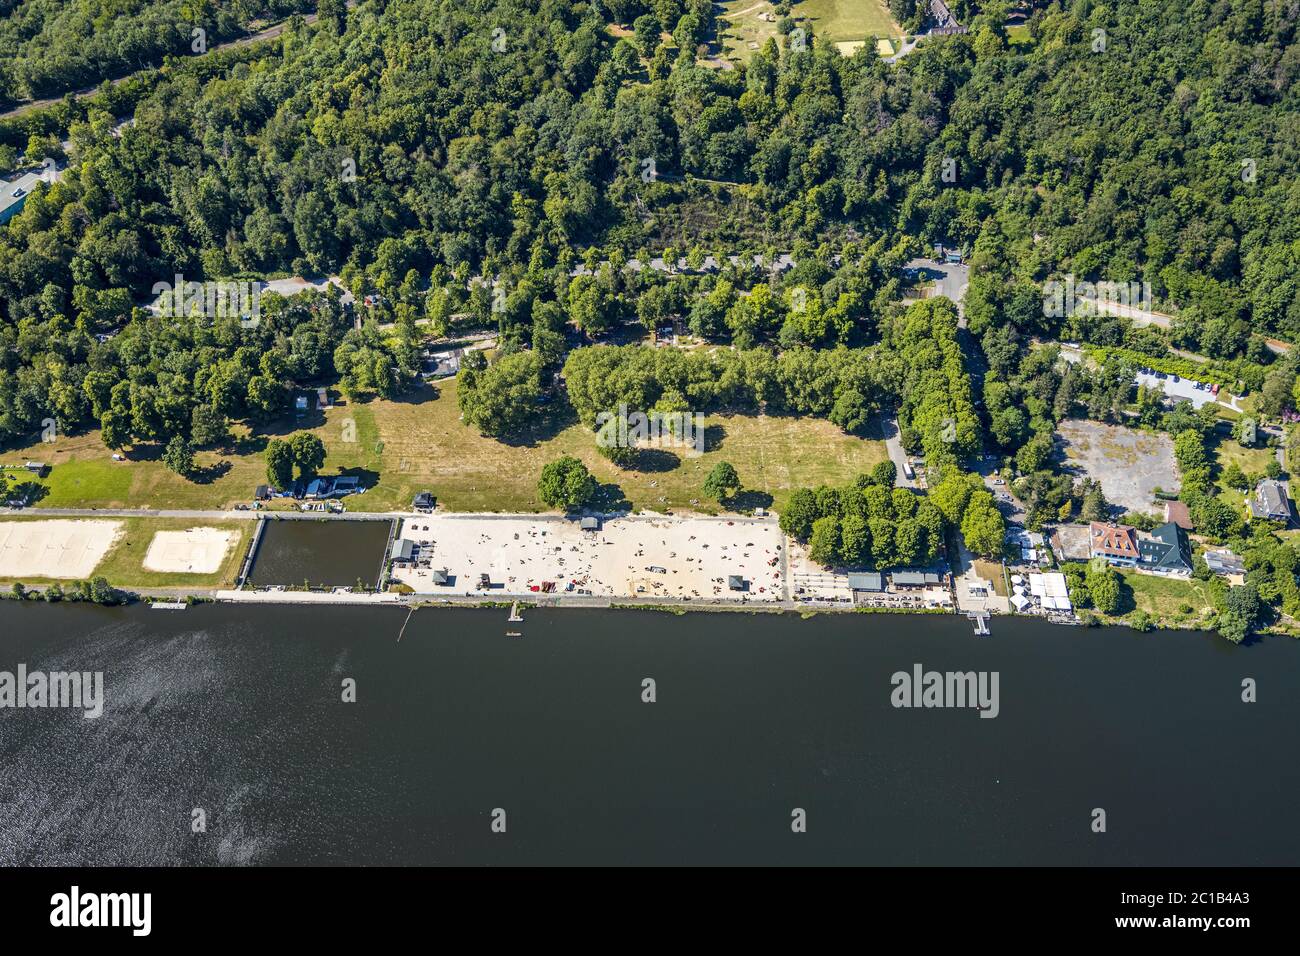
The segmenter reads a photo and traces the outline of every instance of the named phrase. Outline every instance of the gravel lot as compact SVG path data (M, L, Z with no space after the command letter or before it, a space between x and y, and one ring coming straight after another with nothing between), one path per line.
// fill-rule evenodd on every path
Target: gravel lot
M1168 436L1084 420L1069 420L1058 429L1058 438L1069 468L1076 471L1079 477L1087 476L1099 480L1108 502L1124 510L1152 511L1155 503L1154 489L1175 492L1180 489L1180 481L1174 457L1172 440Z

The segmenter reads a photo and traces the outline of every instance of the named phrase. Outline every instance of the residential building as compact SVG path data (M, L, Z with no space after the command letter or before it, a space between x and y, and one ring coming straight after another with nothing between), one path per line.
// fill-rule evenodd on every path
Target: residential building
M1280 481L1272 479L1264 479L1257 486L1253 495L1248 501L1249 509L1249 517L1270 520L1289 522L1291 513L1286 484Z
M1140 554L1138 569L1144 572L1166 576L1189 577L1192 571L1192 556L1190 543L1186 531L1174 522L1170 521L1156 528L1139 542Z
M1204 559L1209 570L1216 575L1226 578L1233 584L1239 584L1244 583L1246 569L1243 559L1228 549L1217 549L1204 552Z
M1089 524L1090 545L1089 558L1103 558L1110 564L1123 567L1135 567L1139 561L1140 553L1136 531L1133 527L1097 522L1093 522Z

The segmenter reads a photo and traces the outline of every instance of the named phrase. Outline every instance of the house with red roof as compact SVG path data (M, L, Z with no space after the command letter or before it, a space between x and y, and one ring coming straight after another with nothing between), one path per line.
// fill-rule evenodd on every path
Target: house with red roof
M1089 528L1090 558L1102 558L1112 565L1127 567L1135 567L1140 559L1140 551L1137 534L1134 528L1113 523L1091 522Z

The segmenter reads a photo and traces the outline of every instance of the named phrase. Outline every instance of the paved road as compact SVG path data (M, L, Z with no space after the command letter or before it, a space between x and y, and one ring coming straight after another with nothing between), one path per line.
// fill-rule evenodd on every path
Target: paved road
M916 488L922 487L918 479L907 479L904 467L908 461L908 457L902 445L896 415L881 416L880 422L889 456L896 469L895 487Z
M948 263L926 258L910 260L904 267L905 272L917 274L922 281L928 280L933 283L934 295L947 297L957 305L959 316L964 319L964 310L963 299L969 283L969 265L962 263Z
M0 515L18 515L38 517L111 518L121 517L126 518L138 517L171 518L205 520L255 520L266 517L276 520L329 520L362 521L386 520L407 514L398 512L347 512L343 513L251 510L204 510L53 508L32 507L24 509L0 508Z

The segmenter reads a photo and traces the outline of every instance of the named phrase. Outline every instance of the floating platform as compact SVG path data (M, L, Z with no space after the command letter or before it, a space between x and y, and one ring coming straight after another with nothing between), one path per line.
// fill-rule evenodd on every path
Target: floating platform
M151 609L164 610L183 610L187 609L189 605L184 602L152 602L150 605Z
M519 606L517 601L512 604L511 612L508 618L508 622L522 622L523 619L519 612Z

